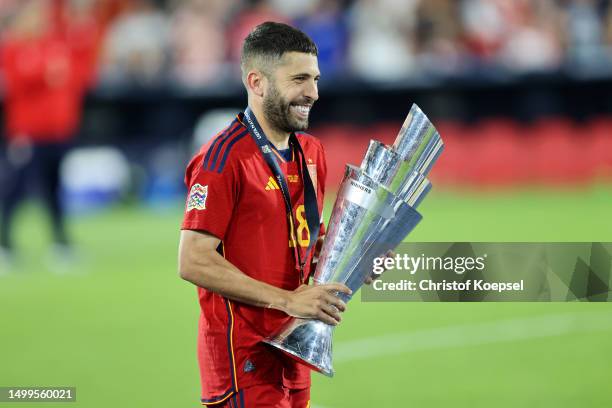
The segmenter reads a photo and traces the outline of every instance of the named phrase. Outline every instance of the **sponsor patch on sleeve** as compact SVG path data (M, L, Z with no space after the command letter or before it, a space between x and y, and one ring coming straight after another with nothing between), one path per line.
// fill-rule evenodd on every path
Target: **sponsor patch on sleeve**
M203 186L200 184L195 184L191 187L187 202L187 211L196 210L202 210L206 209L206 201L208 193L208 186Z

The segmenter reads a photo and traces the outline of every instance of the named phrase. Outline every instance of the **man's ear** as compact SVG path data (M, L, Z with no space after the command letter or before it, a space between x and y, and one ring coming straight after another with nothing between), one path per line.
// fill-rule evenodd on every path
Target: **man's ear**
M253 71L249 71L246 77L246 83L248 90L259 97L263 97L266 84L266 78L261 72L256 70L251 70Z

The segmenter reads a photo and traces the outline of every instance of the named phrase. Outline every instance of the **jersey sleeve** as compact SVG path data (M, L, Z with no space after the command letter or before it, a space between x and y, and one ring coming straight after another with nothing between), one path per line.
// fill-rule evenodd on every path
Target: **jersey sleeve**
M203 167L203 161L201 156L197 156L187 168L185 182L188 190L184 218L180 228L184 230L192 230L205 231L222 240L224 240L237 198L238 186L238 179L235 165L230 160L221 172L208 170Z

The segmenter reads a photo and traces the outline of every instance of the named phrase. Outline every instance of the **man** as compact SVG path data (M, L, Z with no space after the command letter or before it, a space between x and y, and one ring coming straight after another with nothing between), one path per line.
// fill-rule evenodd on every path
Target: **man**
M52 219L54 241L60 254L67 252L69 244L64 221L64 213L60 201L60 165L78 129L83 111L83 97L87 88L93 80L95 60L95 47L97 28L93 21L70 18L66 14L69 10L64 1L29 0L23 3L3 40L0 55L4 79L8 175L2 189L0 239L0 256L12 257L13 246L12 225L17 208L31 184L39 184L43 199Z
M323 205L326 162L320 141L300 132L307 129L310 109L318 98L317 84L319 77L316 46L305 34L285 24L267 22L256 27L244 41L241 59L242 78L248 94L248 107L223 131L203 148L187 166L186 181L189 190L179 249L179 269L181 277L197 285L201 309L198 348L202 385L202 404L218 407L307 407L310 399L310 370L261 341L287 323L289 316L319 319L330 324L338 324L346 305L331 293L351 291L342 284L307 286L316 240L324 235L319 222Z

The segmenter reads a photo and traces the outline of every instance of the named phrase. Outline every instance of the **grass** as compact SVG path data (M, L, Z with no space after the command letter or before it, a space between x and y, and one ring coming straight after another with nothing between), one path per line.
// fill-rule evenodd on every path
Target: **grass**
M19 231L20 265L12 274L0 277L0 385L70 385L78 388L78 402L68 407L198 407L199 382L195 351L198 308L195 289L176 276L176 253L181 207L163 212L134 207L118 208L72 220L71 228L79 249L78 266L66 274L54 273L48 258L46 221L36 206L23 209L18 222ZM397 406L458 407L596 407L612 405L610 353L612 330L609 326L596 330L475 345L465 344L421 350L403 349L398 353L369 359L335 362L336 376L332 379L314 374L313 405L325 407ZM420 209L426 218L410 237L410 241L612 241L612 219L609 215L612 192L605 185L579 190L528 190L500 193L434 191ZM338 350L356 339L475 324L553 315L588 316L597 312L612 312L610 304L556 303L483 303L479 304L427 303L360 303L357 297L350 305L342 325L336 331L334 343Z

